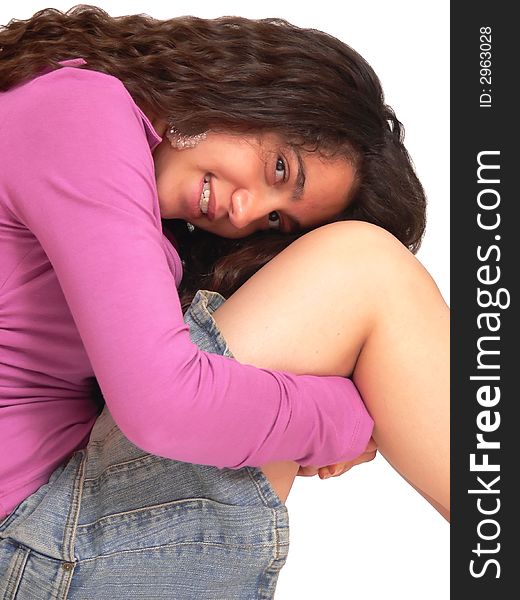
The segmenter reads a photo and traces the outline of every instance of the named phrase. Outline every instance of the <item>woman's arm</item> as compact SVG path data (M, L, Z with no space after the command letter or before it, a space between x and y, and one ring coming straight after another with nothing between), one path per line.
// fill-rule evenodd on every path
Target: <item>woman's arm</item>
M410 483L445 511L449 509L449 311L435 283L419 261L394 238L380 228L362 222L343 222L325 226L302 237L257 273L216 311L215 318L232 351L238 360L269 368L277 368L300 373L352 375L375 422L374 437L380 451Z
M0 139L0 202L5 203L21 242L28 239L42 261L34 275L44 273L56 293L62 292L71 313L63 309L49 325L57 353L67 351L61 343L61 323L67 323L74 349L84 349L74 367L87 388L88 377L95 374L114 420L128 439L148 452L182 461L234 468L277 460L297 460L305 464L350 459L362 452L370 436L373 424L352 382L338 377L322 378L262 370L222 356L206 354L190 342L173 277L165 255L151 146L157 136L147 127L142 114L121 82L105 73L66 67L46 74L1 95L0 110L3 127ZM59 390L59 379L48 383L49 398ZM18 250L22 261L25 247ZM45 295L41 303L52 301Z

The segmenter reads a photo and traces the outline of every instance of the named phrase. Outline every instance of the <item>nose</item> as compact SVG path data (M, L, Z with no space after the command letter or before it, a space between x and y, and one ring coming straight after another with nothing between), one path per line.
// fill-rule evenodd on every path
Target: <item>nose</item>
M233 226L239 229L242 229L248 226L262 216L260 207L258 202L255 203L253 196L247 189L237 189L232 193L229 214L229 219Z

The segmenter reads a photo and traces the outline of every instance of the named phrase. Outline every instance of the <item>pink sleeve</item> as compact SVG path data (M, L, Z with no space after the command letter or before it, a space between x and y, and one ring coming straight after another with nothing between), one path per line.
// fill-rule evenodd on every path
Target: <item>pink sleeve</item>
M181 312L177 291L163 251L152 154L144 132L142 118L124 86L112 76L67 67L30 83L10 116L19 131L5 165L12 212L36 235L54 268L112 416L125 435L138 446L151 453L183 461L226 467L259 466L274 460L294 460L303 465L323 465L356 457L364 450L374 425L351 381L340 377L297 376L245 366L231 359L202 352L191 342Z

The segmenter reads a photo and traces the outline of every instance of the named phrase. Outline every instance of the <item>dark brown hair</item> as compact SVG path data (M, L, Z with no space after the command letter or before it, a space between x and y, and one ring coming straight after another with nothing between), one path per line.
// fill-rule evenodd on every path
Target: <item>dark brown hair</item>
M425 227L425 195L403 143L404 131L392 109L385 102L379 79L365 60L349 46L321 31L300 28L280 19L251 20L234 16L210 20L187 16L158 21L147 15L112 17L95 6L79 5L64 13L54 9L44 9L27 20L13 20L0 30L0 90L6 90L67 58L84 57L88 67L120 78L139 107L147 114L173 119L180 133L195 134L209 129L243 133L275 132L288 143L330 157L344 156L356 167L357 179L354 199L335 220L357 219L384 227L413 252L418 250ZM206 232L187 233L183 222L164 223L175 233L186 269L181 291L186 303L197 288L206 287L228 295L296 237L266 231L241 240L224 240Z

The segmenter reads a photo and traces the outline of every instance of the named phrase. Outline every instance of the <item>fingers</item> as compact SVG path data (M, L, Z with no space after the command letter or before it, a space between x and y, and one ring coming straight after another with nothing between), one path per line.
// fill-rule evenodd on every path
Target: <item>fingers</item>
M309 477L314 476L318 474L318 467L312 466L300 466L298 471L297 474L299 476Z
M318 472L320 479L326 479L330 477L337 477L349 471L352 467L363 463L372 461L376 457L377 453L376 449L369 451L367 451L352 461L340 463L338 463L324 467L319 468Z
M374 451L366 452L362 455L353 461L352 460L351 466L354 466L365 462L369 462L373 460L376 456L377 454L377 450L372 450Z
M365 462L369 462L373 460L377 453L377 445L373 438L371 438L366 448L365 452L352 461L333 464L321 467L311 466L300 466L297 474L298 476L311 477L319 474L320 479L326 479L330 477L337 477L349 471L352 467Z

